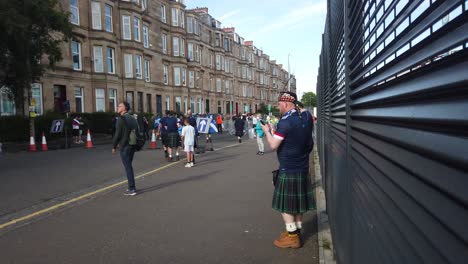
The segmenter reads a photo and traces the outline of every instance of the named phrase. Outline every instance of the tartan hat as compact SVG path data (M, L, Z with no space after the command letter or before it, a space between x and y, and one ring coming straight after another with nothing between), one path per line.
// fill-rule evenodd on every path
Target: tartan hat
M297 95L295 93L289 92L283 92L279 94L278 101L289 102L293 103L294 105L297 101Z

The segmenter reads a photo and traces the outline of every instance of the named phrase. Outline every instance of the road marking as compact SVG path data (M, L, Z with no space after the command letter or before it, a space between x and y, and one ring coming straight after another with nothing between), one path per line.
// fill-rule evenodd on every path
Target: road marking
M127 183L127 179L123 181L119 182L97 190L80 196L44 209L35 212L30 214L10 221L2 224L0 224L0 230L1 230L7 227L27 220L38 216L55 210L63 207L67 205L84 199L94 195L113 188L123 184ZM149 171L135 177L135 180L154 173L164 169L168 168L177 164L182 161L175 161L151 171ZM218 150L224 149L226 148L230 148L239 144L234 144L230 145L217 149Z
M119 182L97 190L80 196L44 209L35 212L30 214L10 221L0 225L0 230L23 221L24 221L51 211L58 209L67 205L89 197L102 192L113 188L123 184L127 183L127 179L123 181ZM134 178L138 179L148 175L159 171L164 169L175 165L181 161L177 161L172 163L171 163L153 170L142 174Z

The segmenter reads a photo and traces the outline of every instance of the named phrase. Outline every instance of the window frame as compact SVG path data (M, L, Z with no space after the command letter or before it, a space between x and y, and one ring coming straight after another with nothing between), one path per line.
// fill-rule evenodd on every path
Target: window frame
M163 66L163 81L166 86L168 83L168 66L169 65L165 64Z
M163 54L167 54L167 34L163 33L162 34L161 38L162 46L162 50Z
M194 88L195 86L195 71L191 70L188 71L189 75L189 88Z
M131 40L132 38L131 27L132 29L131 20L131 16L126 15L122 15L122 38L125 40ZM125 32L128 31L127 33Z
M133 36L135 41L140 42L141 42L141 27L140 18L135 16L134 18L133 16Z
M181 86L181 67L177 66L174 66L173 69L174 85L175 86Z
M92 29L97 30L102 30L102 22L101 7L101 2L91 1L91 7Z
M109 88L108 91L108 99L110 104L111 100L114 102L113 105L113 110L114 112L117 111L117 89L113 88Z
M105 97L106 99L105 93L105 89L103 88L95 88L95 106L96 112L105 112L106 110L105 104L106 102ZM98 108L98 100L103 100L102 103L103 108L101 109ZM98 96L98 91L102 91L102 99L99 94Z
M113 8L111 5L107 4L105 4L104 13L105 14L104 27L105 31L109 32L113 32L113 16L112 18L113 12ZM107 10L109 10L110 14L107 13ZM108 24L110 27L110 29L108 29Z
M106 52L107 50L106 54L107 60L106 59L107 67L107 73L111 74L115 74L115 49L111 47L107 47ZM109 66L113 67L112 68L112 71L109 71ZM109 51L111 51L111 57L109 57Z
M133 55L128 53L125 53L124 56L124 66L125 74L124 72L125 78L133 78Z
M72 39L71 44L72 56L73 70L78 71L82 71L82 66L81 49L81 43L76 41L73 41ZM78 56L78 61L79 67L77 68L75 68L74 56L77 54ZM78 49L77 53L73 51L73 44L75 44L76 42Z
M75 107L75 112L78 113L83 113L84 111L84 88L80 86L75 86L74 89ZM77 104L77 99L80 99L80 103L81 111L78 111ZM77 89L79 89L80 95L76 96Z
M138 79L143 79L143 75L142 60L142 56L138 54L136 54L135 57L135 77Z
M187 33L193 33L193 17L189 16L187 16Z
M175 27L178 27L179 25L179 9L172 7L171 10L171 19L172 17L171 21L172 21L171 25Z
M93 55L94 61L93 59L94 65L94 71L97 73L103 73L104 71L104 66L103 51L103 47L101 46L93 46ZM97 54L97 51L100 50L100 58ZM99 66L99 70L98 68Z
M173 48L173 56L175 57L179 57L180 54L179 49L180 49L179 44L179 37L173 37L173 42L172 40Z
M143 25L143 45L145 48L149 48L149 26L147 25Z
M150 82L150 60L146 59L144 59L144 68L145 78L145 82Z
M167 24L166 6L163 4L162 3L160 7L161 17L161 21L166 24Z
M70 23L76 25L80 25L79 5L79 0L70 0ZM76 1L76 5L72 5L73 1ZM73 17L76 17L76 21L73 20Z

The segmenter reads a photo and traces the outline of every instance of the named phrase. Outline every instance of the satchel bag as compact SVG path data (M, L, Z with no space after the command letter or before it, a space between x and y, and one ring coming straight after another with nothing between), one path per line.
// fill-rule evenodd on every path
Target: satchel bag
M275 186L276 188L277 180L278 180L279 170L275 170L273 171L272 172L272 178L273 186Z

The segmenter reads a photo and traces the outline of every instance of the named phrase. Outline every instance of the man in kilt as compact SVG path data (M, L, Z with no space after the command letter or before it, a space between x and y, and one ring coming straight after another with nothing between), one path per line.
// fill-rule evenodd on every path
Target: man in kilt
M279 162L279 168L273 196L272 208L280 212L286 227L286 232L281 233L278 239L274 240L274 245L281 248L301 248L301 244L300 231L302 227L302 217L305 212L316 208L312 186L309 173L309 167L308 134L300 114L295 107L297 100L296 94L289 92L282 92L278 99L278 107L282 116L281 120L278 122L276 130L271 135L268 125L261 125L268 143L273 150L277 150L277 154Z
M239 144L240 142L241 144L241 139L243 135L244 131L245 124L243 119L242 118L240 114L235 118L234 124L235 128L235 136L237 136Z
M169 162L173 161L173 157L172 155L174 150L177 150L177 148L179 144L179 137L177 123L178 123L177 119L172 111L168 111L168 117L163 121L161 121L163 126L164 126L167 134L167 140L166 142L167 146L168 156L167 158Z

